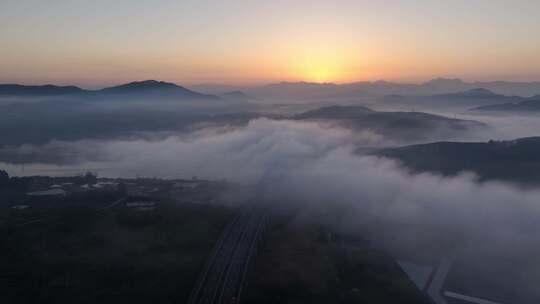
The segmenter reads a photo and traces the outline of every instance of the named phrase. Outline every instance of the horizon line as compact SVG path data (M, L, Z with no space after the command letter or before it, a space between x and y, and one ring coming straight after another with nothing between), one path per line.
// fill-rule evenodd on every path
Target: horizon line
M23 81L1 81L0 85L44 86L48 85L59 86L73 86L78 88L91 90L117 86L132 83L149 81L153 81L169 83L189 88L200 86L214 86L239 87L257 87L281 84L301 84L324 85L334 85L339 86L346 85L350 85L362 83L369 83L373 84L380 83L384 83L402 85L421 85L436 81L458 81L467 84L498 83L540 84L540 80L530 80L526 81L514 80L469 80L458 77L442 77L427 78L422 81L390 80L383 79L369 80L359 80L344 82L336 82L330 81L326 82L322 82L302 80L291 80L273 81L254 83L238 83L216 82L195 82L186 84L173 80L172 81L155 78L142 79L136 80L122 81L106 84L93 86L67 82L53 82L39 81L35 82Z

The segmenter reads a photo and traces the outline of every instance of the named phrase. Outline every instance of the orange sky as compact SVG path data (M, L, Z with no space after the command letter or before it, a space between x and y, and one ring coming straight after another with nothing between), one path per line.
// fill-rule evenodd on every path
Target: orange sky
M348 82L380 79L417 82L440 76L479 80L540 80L540 1L473 0L437 1L412 0L406 1L238 1L134 1L44 1L24 1L0 2L0 40L2 44L0 60L0 82L79 84L85 86L99 86L141 79L157 79L189 84L214 82L219 83L250 84L280 81Z

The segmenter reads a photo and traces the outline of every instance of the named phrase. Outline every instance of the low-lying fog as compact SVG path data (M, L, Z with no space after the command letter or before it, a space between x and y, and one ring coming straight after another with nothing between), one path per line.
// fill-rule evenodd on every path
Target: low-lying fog
M501 115L480 114L460 111L438 110L417 109L417 111L454 118L466 120L472 120L481 122L486 124L491 128L482 132L475 132L463 138L456 138L457 141L487 141L491 139L496 140L510 140L523 137L540 136L540 116L536 115L511 114ZM374 109L384 111L401 111L390 107L371 106Z
M540 226L540 190L526 190L496 182L477 183L473 174L465 173L457 177L445 178L431 174L410 175L394 161L353 153L359 147L380 147L392 144L381 135L366 131L360 132L312 122L297 122L262 118L253 120L246 126L204 128L191 133L171 135L154 139L53 141L43 145L26 145L1 149L0 156L2 161L11 160L12 164L0 163L0 167L15 175L67 175L92 170L101 176L120 177L133 177L137 176L170 178L193 177L227 180L261 186L265 195L275 203L298 207L313 215L326 212L336 214L334 225L374 241L397 256L421 253L431 258L457 257L474 269L491 269L495 275L504 272L506 284L518 292L525 291L540 298L536 285L540 278L540 244L537 239ZM494 138L509 139L532 135L540 126L535 118L507 118L468 116L467 118L483 120L495 128L488 133L479 135L480 141Z

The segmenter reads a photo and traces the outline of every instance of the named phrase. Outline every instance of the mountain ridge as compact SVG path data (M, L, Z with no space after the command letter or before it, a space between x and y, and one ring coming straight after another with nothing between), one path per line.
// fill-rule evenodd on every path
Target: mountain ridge
M439 108L456 108L460 110L467 110L473 107L476 107L498 103L516 102L526 99L518 96L510 96L499 94L484 88L474 88L468 90L452 93L416 96L396 95L388 95L379 100L381 103L396 106L405 106L409 107L414 106L418 107Z
M59 97L64 96L72 96L91 97L133 95L132 97L147 97L151 95L164 98L195 99L220 100L216 95L205 94L190 90L182 86L172 83L154 80L144 80L142 81L135 81L127 83L95 90L88 90L75 86L63 86L47 85L33 86L13 84L0 84L0 96L24 97L33 96Z
M74 94L84 92L85 90L79 87L75 86L59 86L50 84L42 85L32 85L10 84L0 84L0 96L49 96L70 94Z
M472 120L465 120L453 118L421 112L391 111L376 111L364 106L328 106L294 115L291 119L303 121L334 121L354 130L367 130L384 136L392 140L400 141L404 140L411 141L418 141L429 140L437 138L455 138L472 130L480 130L488 127L486 124Z
M519 102L495 104L478 107L472 108L467 111L474 112L494 112L503 114L506 113L531 113L529 114L540 112L540 96L534 96L534 97L523 100Z
M470 142L442 141L431 143L381 149L372 154L398 160L402 165L414 172L431 172L448 176L458 175L463 172L475 172L481 181L494 180L500 180L520 183L524 185L531 184L540 184L540 159L540 137L526 137L504 141Z

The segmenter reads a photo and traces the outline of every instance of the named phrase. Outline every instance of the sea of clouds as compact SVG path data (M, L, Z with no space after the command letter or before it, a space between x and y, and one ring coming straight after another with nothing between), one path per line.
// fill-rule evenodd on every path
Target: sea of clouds
M496 274L504 272L505 284L516 290L525 290L534 296L540 296L535 283L540 281L540 190L519 188L500 182L478 183L474 174L465 172L455 177L444 177L428 173L411 175L395 161L356 153L358 147L376 147L389 145L383 136L369 132L355 132L334 126L307 122L295 122L283 120L258 119L250 122L246 127L224 128L205 128L189 134L175 135L154 140L146 139L111 141L83 140L72 142L54 141L42 146L25 145L0 152L0 157L8 158L17 155L22 159L31 158L64 166L79 166L86 163L99 163L108 168L103 171L107 176L137 176L175 178L195 176L212 179L224 179L241 184L256 185L261 190L261 199L276 205L290 205L305 210L305 214L335 213L333 224L338 229L356 233L375 242L396 256L422 256L426 258L457 258L474 269L490 270Z

